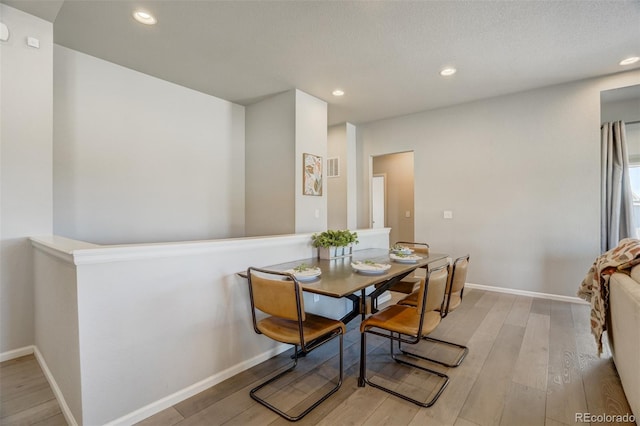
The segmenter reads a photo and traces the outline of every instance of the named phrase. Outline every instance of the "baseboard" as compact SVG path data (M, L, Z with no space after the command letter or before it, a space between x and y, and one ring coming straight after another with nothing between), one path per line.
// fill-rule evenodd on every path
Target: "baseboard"
M270 350L256 356L250 359L209 377L159 400L145 406L135 411L109 422L106 426L119 426L132 425L199 393L231 377L291 348L291 345L282 344Z
M28 355L34 354L34 345L29 345L31 346L27 346L9 351L0 353L0 362L8 361L17 358Z
M63 395L46 363L45 359L40 352L37 347L33 347L36 359L40 366L54 394L59 405L63 415L70 426L79 426L73 415L65 400Z
M507 288L477 284L470 283L466 283L464 287L475 289L503 293L546 299L554 300L572 303L585 304L589 303L577 297L566 296L546 293L536 292L531 291Z

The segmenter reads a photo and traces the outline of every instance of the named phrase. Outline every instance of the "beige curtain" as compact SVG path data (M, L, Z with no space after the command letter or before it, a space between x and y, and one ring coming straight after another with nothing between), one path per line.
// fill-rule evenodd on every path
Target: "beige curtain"
M601 208L601 252L605 252L617 246L620 240L628 237L637 238L633 216L633 203L629 172L629 164L624 121L602 123L601 130Z

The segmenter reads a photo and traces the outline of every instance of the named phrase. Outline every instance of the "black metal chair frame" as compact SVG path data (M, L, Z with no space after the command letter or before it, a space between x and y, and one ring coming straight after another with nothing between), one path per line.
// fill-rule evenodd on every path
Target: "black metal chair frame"
M449 383L449 377L445 374L441 372L398 358L394 352L394 341L397 341L399 346L401 343L412 344L418 344L421 340L424 316L425 314L429 280L431 274L449 267L448 264L429 270L426 278L422 301L422 308L420 314L420 320L416 336L390 332L386 333L372 329L363 331L364 346L366 349L366 334L369 333L390 339L390 353L391 357L395 362L415 368L435 375L445 380L436 393L429 401L425 402L415 399L374 382L366 376L366 351L361 351L360 358L361 368L360 366L361 376L359 380L381 390L422 407L430 407L436 402ZM402 354L416 358L423 358L410 353L404 353Z
M376 290L369 295L371 302L371 313L375 313L379 310L378 307L378 297L388 290L393 291L393 285L398 282L405 278L405 275L391 284L387 283L383 286L376 286ZM398 241L393 245L403 244L412 245L425 246L427 250L431 247L426 243L416 242ZM428 270L428 265L424 265L423 269Z
M461 364L469 352L469 348L467 346L427 336L422 338L425 340L454 347L462 350L462 352L453 363L449 363L439 360L411 353L402 349L401 346L401 342L398 343L399 349L403 354L415 357L451 368L455 368L461 365ZM453 262L451 273L450 283L446 292L446 305L442 311L441 309L441 315L443 319L448 316L451 298L451 285L452 287L456 271L456 265L463 260L469 261L470 255L466 255L458 258ZM461 301L463 297L464 287L461 291L460 295Z
M250 391L251 398L280 415L287 420L294 422L301 419L333 394L341 387L343 380L343 335L341 327L326 335L305 344L302 316L302 309L300 301L302 291L299 283L293 274L282 272L250 267L247 271L254 331L258 334L264 334L257 328L256 309L253 294L253 290L251 281L252 271L264 274L282 276L290 279L295 291L298 322L298 327L300 335L300 345L293 344L294 348L293 363L290 367L252 389ZM292 416L263 399L257 396L257 392L266 386L278 380L296 368L301 353L307 354L323 344L332 340L339 336L339 379L336 385L307 408L301 413L296 416ZM301 351L297 349L300 346Z

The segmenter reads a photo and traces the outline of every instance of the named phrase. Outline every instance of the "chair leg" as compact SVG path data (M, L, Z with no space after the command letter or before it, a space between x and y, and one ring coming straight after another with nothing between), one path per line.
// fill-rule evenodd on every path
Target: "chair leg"
M332 340L336 337L339 337L339 361L340 367L338 384L330 390L312 404L301 413L295 416L293 416L281 410L265 400L257 396L256 393L265 386L276 381L295 369L297 365L299 354L298 347L296 344L294 351L294 361L292 366L280 373L254 388L250 392L250 397L259 403L275 412L287 420L295 422L301 419L338 390L341 386L343 379L343 334L341 333L326 341Z
M441 385L433 398L426 402L420 401L376 383L366 377L366 354L361 353L361 371L364 376L359 379L373 387L377 388L395 396L415 404L422 407L431 407L438 399L448 385L449 383L449 378L446 374L433 370L396 358L393 348L393 340L390 338L391 344L390 350L392 359L397 362L408 366L413 367L445 379Z
M399 347L403 354L413 357L418 358L435 363L445 366L449 368L455 368L461 365L462 361L465 359L470 349L466 346L426 336L422 338L425 340L443 344L455 347L462 350L462 352L457 359L453 363L449 363L439 360L423 356L406 351L402 349L399 341Z

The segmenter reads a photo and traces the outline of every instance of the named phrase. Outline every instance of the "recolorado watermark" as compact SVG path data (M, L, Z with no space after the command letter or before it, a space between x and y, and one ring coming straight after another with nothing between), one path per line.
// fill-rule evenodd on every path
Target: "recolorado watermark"
M588 413L575 413L575 422L580 423L635 423L636 419L633 414L597 414L599 415Z

